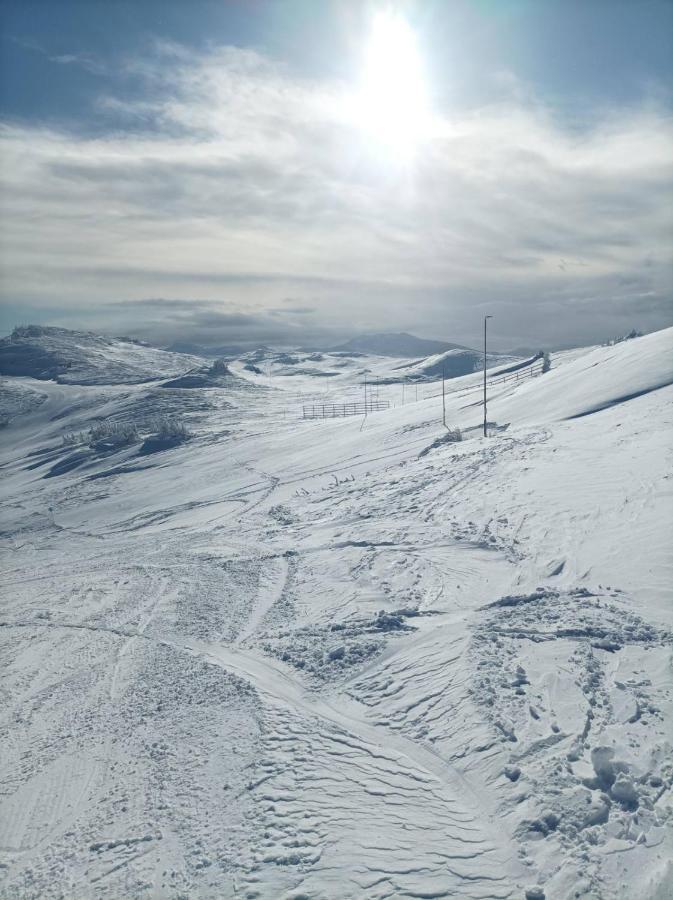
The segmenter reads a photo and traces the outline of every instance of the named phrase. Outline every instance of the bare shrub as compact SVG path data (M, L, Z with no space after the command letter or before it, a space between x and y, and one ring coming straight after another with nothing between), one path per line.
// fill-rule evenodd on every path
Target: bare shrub
M88 443L89 439L89 432L83 431L78 432L68 432L62 435L62 446L75 446L81 444Z
M102 422L92 427L89 432L89 441L90 445L102 444L111 445L115 447L124 446L135 442L139 438L137 426L133 423L123 422Z
M140 455L145 455L171 449L189 440L192 436L186 424L180 419L168 417L160 417L147 424L151 433L145 439L139 451Z
M67 432L62 435L62 445L68 447L87 445L95 450L114 450L123 448L145 439L144 445L148 443L158 446L167 445L174 446L187 440L192 436L185 422L178 417L161 416L137 422L104 421L96 424L87 431Z
M164 416L148 421L146 428L144 430L150 432L152 436L162 440L187 440L191 434L185 422L177 417L172 417Z

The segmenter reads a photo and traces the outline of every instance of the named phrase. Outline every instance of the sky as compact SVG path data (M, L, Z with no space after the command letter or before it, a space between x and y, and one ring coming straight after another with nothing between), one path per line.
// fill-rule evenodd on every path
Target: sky
M633 329L651 331L673 323L673 0L358 0L132 0L0 0L0 333L18 324L50 324L137 336L164 346L179 341L215 346L240 342L326 345L365 331L406 331L465 344L478 344L484 315L490 314L493 347L561 347L597 342Z

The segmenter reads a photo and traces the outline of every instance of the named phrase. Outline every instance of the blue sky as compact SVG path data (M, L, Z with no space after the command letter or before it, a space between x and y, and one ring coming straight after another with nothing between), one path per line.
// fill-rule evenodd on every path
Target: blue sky
M495 312L500 345L574 343L599 339L634 326L652 330L672 322L671 246L673 2L638 0L471 0L411 2L170 2L3 0L0 93L3 222L0 231L5 330L22 320L137 333L160 342L187 336L199 341L328 339L361 329L404 329L466 342L476 340L480 315ZM394 144L419 124L402 102L394 129L377 134L344 112L358 92L373 19L382 13L396 16L414 36L431 123L403 158Z

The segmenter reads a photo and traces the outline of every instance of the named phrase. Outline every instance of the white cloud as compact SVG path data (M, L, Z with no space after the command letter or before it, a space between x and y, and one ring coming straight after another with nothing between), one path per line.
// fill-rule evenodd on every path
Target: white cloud
M143 80L145 92L134 101L101 97L100 105L128 119L129 129L94 138L27 125L5 126L0 133L3 174L2 262L6 297L31 305L84 310L113 300L163 296L196 296L251 313L280 307L288 294L314 309L321 328L402 327L466 340L486 304L500 317L502 340L546 342L589 339L627 327L655 328L671 321L672 121L655 108L604 115L588 130L565 128L517 89L515 100L466 113L438 112L432 136L410 161L395 162L347 117L346 85L306 82L253 51L225 47L196 60L181 46L162 43L146 59L127 62L127 70Z

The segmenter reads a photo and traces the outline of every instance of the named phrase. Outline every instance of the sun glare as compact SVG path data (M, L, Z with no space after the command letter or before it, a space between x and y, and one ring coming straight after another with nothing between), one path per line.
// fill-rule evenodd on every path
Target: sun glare
M430 118L424 71L414 31L402 16L392 11L378 12L372 22L371 31L365 49L360 86L355 99L355 112L358 123L372 139L381 144L387 152L399 157L408 157L427 134Z

